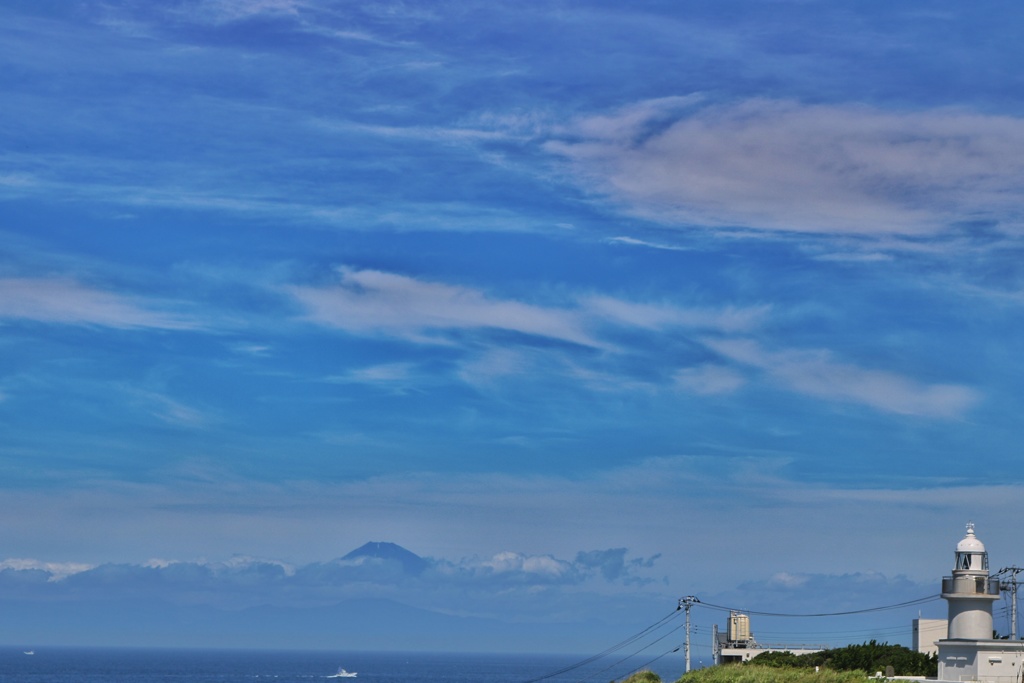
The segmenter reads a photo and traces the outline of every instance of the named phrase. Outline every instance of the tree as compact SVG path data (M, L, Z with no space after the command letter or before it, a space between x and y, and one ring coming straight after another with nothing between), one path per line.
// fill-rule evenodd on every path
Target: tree
M812 668L816 666L839 671L861 670L870 674L877 671L885 671L887 666L891 666L897 676L937 676L938 656L919 653L899 645L892 645L872 640L866 643L796 656L789 652L765 653L751 659L749 663L780 667Z

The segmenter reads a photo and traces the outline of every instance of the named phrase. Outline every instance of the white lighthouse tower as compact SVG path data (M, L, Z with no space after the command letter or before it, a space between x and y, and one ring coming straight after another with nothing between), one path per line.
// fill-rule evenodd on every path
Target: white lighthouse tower
M956 545L955 566L951 576L942 578L942 596L948 603L948 639L989 640L993 638L992 604L999 598L999 582L989 576L989 560L984 544L976 537L973 523L968 523L966 536Z
M992 611L993 603L1001 596L998 579L989 575L989 561L985 545L976 537L973 523L968 523L966 536L956 545L955 564L952 575L942 578L942 597L948 602L948 637L938 641L938 679L942 681L992 683L1021 683L1024 660L1024 642L994 639Z

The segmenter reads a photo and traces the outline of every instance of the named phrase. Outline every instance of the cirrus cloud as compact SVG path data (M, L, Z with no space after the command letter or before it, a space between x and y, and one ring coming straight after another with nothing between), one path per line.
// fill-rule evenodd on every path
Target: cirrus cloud
M1024 199L1024 119L949 110L894 112L858 105L804 105L793 101L754 100L679 112L678 102L671 102L671 123L665 124L665 107L643 102L612 115L596 116L577 121L565 139L548 142L547 150L567 160L580 180L627 206L631 212L668 223L828 234L897 235L930 235L942 233L957 222L984 220L1019 228Z
M473 288L423 280L395 273L340 267L338 283L324 286L289 286L284 289L306 310L307 319L315 323L360 334L388 334L438 343L444 340L438 335L446 331L490 328L609 350L613 347L595 336L591 329L609 325L653 331L675 328L683 328L730 332L748 331L761 323L770 309L766 306L710 308L687 308L664 303L654 304L629 301L606 296L580 297L561 307L543 306L495 297Z
M30 277L0 278L0 318L32 320L37 322L127 328L192 329L199 326L182 316L157 310L142 300L102 290L66 278Z
M539 307L514 301L489 298L480 292L469 288L419 280L406 276L374 270L357 270L341 267L339 284L327 287L293 286L286 288L307 310L309 319L320 324L360 333L392 333L400 336L415 337L444 330L489 328L539 336L587 346L599 346L598 342L584 331L577 312Z
M880 411L908 415L943 418L959 417L979 401L979 393L969 387L951 384L925 384L891 372L864 368L835 361L828 352L795 350L768 352L752 340L704 340L708 347L733 361L762 370L772 378L788 388L799 393L830 400L858 403Z

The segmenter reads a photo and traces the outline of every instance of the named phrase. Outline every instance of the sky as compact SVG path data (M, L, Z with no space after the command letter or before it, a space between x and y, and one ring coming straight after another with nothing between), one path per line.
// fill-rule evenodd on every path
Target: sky
M1001 3L748 0L710 2L346 2L323 0L7 0L0 10L0 595L21 607L119 601L142 615L159 595L169 610L328 609L342 600L379 599L453 618L488 619L494 638L473 648L528 649L540 628L550 649L600 650L673 609L682 595L751 610L809 613L889 605L934 594L970 519L999 567L1022 563L1021 415L1024 410L1024 96L1022 10ZM413 576L379 558L338 559L369 541L395 543L427 561L430 570ZM48 636L55 643L136 643L111 625ZM890 641L909 641L909 616L901 612L879 626ZM598 629L561 642L557 625L585 622ZM15 620L0 624L0 642L21 643ZM232 644L275 642L270 629ZM941 602L910 610L942 617ZM832 629L857 643L869 631ZM402 650L381 638L359 646ZM724 618L705 612L701 629Z

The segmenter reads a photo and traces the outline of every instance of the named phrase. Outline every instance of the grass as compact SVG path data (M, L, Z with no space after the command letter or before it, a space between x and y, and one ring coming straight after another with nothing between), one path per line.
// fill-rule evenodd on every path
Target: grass
M806 668L784 668L765 666L736 664L716 666L694 671L681 677L676 683L865 683L867 676L863 671L836 671L823 669L819 672ZM626 679L623 683L661 683L661 679L653 672L642 671Z
M863 671L835 671L823 668L820 672L807 668L783 668L753 665L742 665L736 664L710 667L689 673L679 679L679 683L864 683L867 677Z

